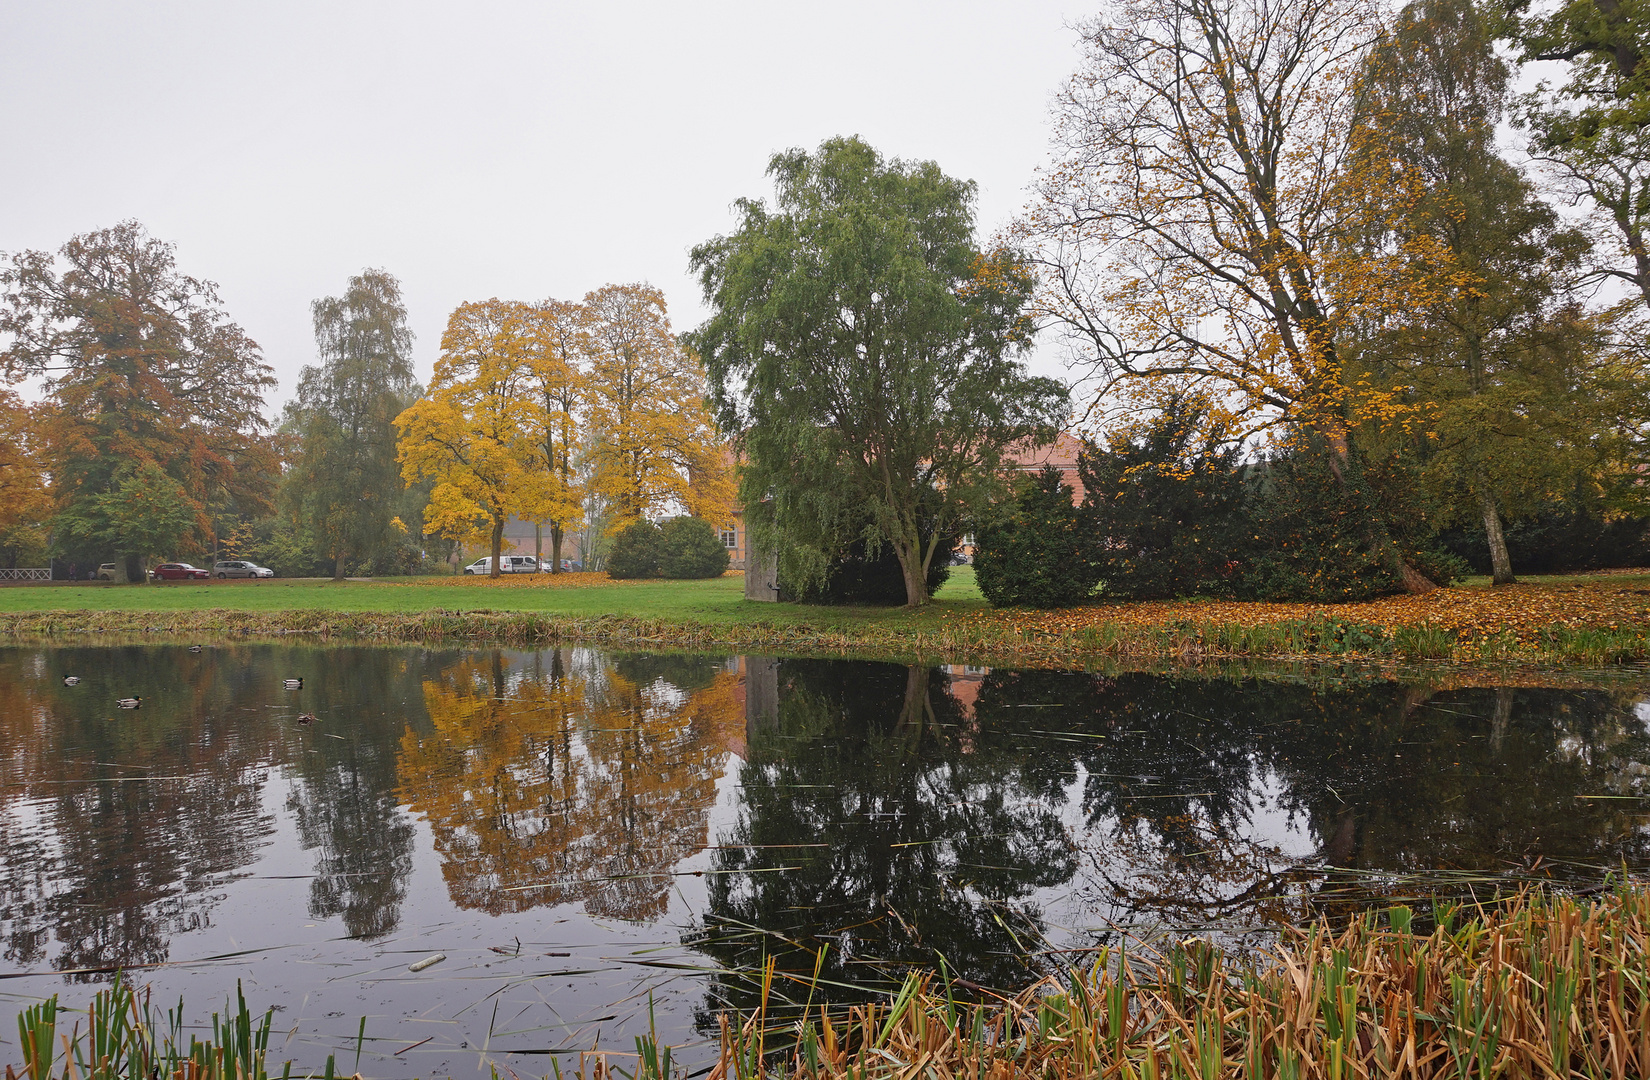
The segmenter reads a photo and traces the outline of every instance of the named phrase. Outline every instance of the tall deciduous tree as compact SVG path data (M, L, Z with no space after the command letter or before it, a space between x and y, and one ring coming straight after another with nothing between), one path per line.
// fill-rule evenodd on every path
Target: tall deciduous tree
M1351 321L1395 298L1383 263L1356 257L1343 262L1341 239L1363 211L1347 194L1344 168L1351 153L1358 75L1380 28L1377 9L1365 0L1131 0L1083 29L1087 61L1059 98L1056 134L1060 155L1020 230L1046 274L1038 314L1068 331L1091 367L1097 420L1125 419L1175 394L1194 391L1217 404L1211 418L1242 433L1300 423L1322 435L1338 476L1356 487L1358 459L1350 443L1353 416L1395 408L1392 397L1348 384L1336 343ZM1377 519L1368 542L1415 593L1432 588Z
M535 495L529 468L535 450L524 414L528 406L529 379L523 305L494 299L461 305L451 315L441 341L442 349L428 393L397 417L399 457L405 479L411 483L427 477L436 481L423 516L428 530L462 540L489 534L493 577L499 576L503 531L509 517L533 506Z
M561 573L561 546L570 527L576 527L582 515L585 491L574 462L584 437L586 377L580 365L589 347L588 311L578 304L549 300L522 311L526 365L524 421L528 427L527 438L533 449L532 516L550 526L552 573Z
M71 239L59 252L64 268L48 253L27 251L11 256L0 273L0 334L11 338L0 358L0 370L7 378L36 377L52 404L41 432L52 473L54 494L71 522L97 520L97 499L114 491L131 468L153 463L179 483L194 512L194 524L179 543L201 551L211 543L209 507L225 499L266 511L274 466L262 410L264 392L275 384L255 342L225 316L213 284L179 273L172 246L149 236L138 222L129 222ZM128 559L129 577L141 576L138 553L116 544ZM57 543L93 542L93 538L64 534Z
M698 358L672 334L662 293L649 285L607 285L585 296L589 366L585 381L592 433L588 453L592 470L590 485L611 504L614 524L620 526L643 516L656 516L677 502L692 515L718 521L726 520L732 497L731 468L705 402L705 375Z
M1506 512L1526 510L1591 461L1611 423L1598 409L1625 405L1617 384L1625 371L1598 346L1603 329L1580 311L1576 291L1589 241L1578 230L1567 228L1518 170L1495 152L1495 128L1502 117L1509 72L1494 50L1493 28L1472 0L1420 0L1403 9L1387 39L1374 51L1365 77L1355 173L1394 180L1366 191L1380 225L1373 246L1406 252L1409 305L1386 313L1363 343L1361 360L1377 381L1411 388L1427 412L1424 481L1452 519L1475 514L1483 522L1496 584L1514 580L1503 529Z
M1556 93L1563 108L1547 116L1547 134L1556 144L1585 144L1609 132L1633 132L1650 125L1650 30L1650 12L1634 0L1565 0L1556 8L1528 16L1529 0L1514 0L1506 6L1521 17L1516 30L1526 60L1568 60L1569 77Z
M724 429L739 432L745 460L739 491L758 545L778 552L790 580L804 586L870 522L870 540L890 545L900 560L909 606L927 603L926 576L938 539L1003 486L997 467L1007 446L1026 437L1048 437L1065 412L1066 391L1052 380L1029 377L1016 357L1031 331L1022 311L1031 282L1010 255L981 253L974 240L974 184L949 178L933 162L888 161L856 137L826 141L814 155L796 149L773 156L768 170L777 187L774 204L742 199L740 229L695 248L692 261L715 314L688 339L704 355Z
M287 406L286 424L299 437L299 453L282 484L282 496L289 514L310 524L321 558L332 560L335 580L343 577L351 561L371 560L403 535L392 523L402 512L394 419L418 397L411 359L412 336L397 279L382 269L369 269L351 278L343 296L318 299L311 306L320 365L303 368L295 401Z
M1547 165L1558 190L1569 197L1573 204L1589 204L1594 213L1594 255L1598 262L1594 274L1630 286L1644 312L1650 312L1650 130L1611 128L1588 140L1567 140L1540 93L1524 96L1519 120L1532 134L1531 155Z

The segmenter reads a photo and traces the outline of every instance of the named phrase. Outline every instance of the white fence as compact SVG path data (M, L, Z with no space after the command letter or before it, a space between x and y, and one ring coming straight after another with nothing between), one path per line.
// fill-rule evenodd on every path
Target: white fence
M9 581L51 581L51 568L18 568L14 569L0 568L0 582Z

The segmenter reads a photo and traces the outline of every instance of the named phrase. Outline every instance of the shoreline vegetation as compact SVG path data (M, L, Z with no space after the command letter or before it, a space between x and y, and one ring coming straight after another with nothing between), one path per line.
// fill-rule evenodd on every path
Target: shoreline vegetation
M913 973L891 999L832 1016L822 1009L768 1011L776 983L807 981L764 971L762 1005L739 1024L722 1020L720 1059L708 1080L815 1080L936 1077L1155 1080L1235 1078L1478 1077L1642 1077L1650 1074L1650 985L1645 978L1645 954L1650 942L1650 890L1619 884L1594 900L1525 892L1501 906L1472 907L1436 901L1423 913L1402 905L1356 917L1337 931L1324 923L1286 931L1276 948L1257 961L1246 961L1197 936L1157 949L1101 948L1091 961L1007 998L943 975Z
M969 568L961 568L927 608L912 610L744 602L738 572L705 582L616 581L591 573L510 579L434 578L333 583L294 581L68 588L16 586L0 590L0 637L20 640L184 633L236 637L312 636L327 641L528 646L581 643L619 648L727 649L1044 668L1161 661L1291 660L1605 666L1650 659L1650 570L1533 579L1497 589L1470 585L1361 603L1319 604L1193 600L1102 603L1060 610L992 609L980 599Z
M946 972L911 972L898 991L872 1003L845 1007L813 1005L818 973L778 970L771 959L758 974L754 1009L719 1016L718 1054L707 1080L901 1080L911 1077L1173 1080L1277 1077L1640 1077L1650 1074L1650 982L1644 975L1650 944L1650 889L1617 881L1594 898L1527 890L1498 902L1466 904L1441 900L1358 913L1336 928L1324 921L1287 930L1265 954L1240 954L1196 935L1158 945L1116 939L1062 972L1015 993L992 990ZM17 1018L24 1072L7 1067L7 1077L154 1076L253 1080L270 1076L272 1011L257 1020L239 987L222 1020L214 1013L211 1039L185 1034L182 1002L161 1019L143 993L118 980L95 997L84 1018L60 1014L55 998L24 1010ZM594 1047L554 1073L565 1080L673 1080L687 1072L652 1035L636 1037L634 1053ZM345 1075L331 1056L322 1076ZM351 1071L360 1076L360 1040Z

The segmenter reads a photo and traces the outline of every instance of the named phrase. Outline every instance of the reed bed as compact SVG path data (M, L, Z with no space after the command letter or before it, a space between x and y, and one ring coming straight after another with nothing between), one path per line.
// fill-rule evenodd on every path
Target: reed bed
M210 1039L185 1031L183 1002L160 1013L153 1008L148 992L136 992L118 977L112 986L96 994L83 1016L60 1011L56 996L24 1010L17 1019L23 1061L21 1067L6 1064L5 1080L198 1080L270 1080L267 1058L274 1011L254 1019L238 983L234 1001L226 1003L224 1014L212 1014ZM330 1080L338 1076L333 1058L329 1056L322 1078ZM290 1061L277 1076L292 1078Z
M1339 931L1322 924L1291 933L1262 961L1236 961L1206 941L1189 939L1152 953L1102 948L1092 964L1009 997L983 994L960 980L913 973L893 999L840 1012L810 1010L804 1020L774 1021L766 1004L777 972L763 972L763 1007L740 1022L722 1021L720 1057L708 1080L1003 1080L1019 1076L1137 1080L1444 1078L1642 1078L1650 1075L1650 889L1619 887L1593 900L1528 892L1494 909L1435 904L1427 930L1407 906L1360 917Z

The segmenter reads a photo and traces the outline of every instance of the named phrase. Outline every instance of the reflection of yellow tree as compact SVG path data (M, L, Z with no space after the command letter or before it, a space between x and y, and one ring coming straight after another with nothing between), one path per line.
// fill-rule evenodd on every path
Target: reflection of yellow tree
M451 896L458 905L495 914L578 900L593 914L645 922L664 911L674 865L706 845L708 821L730 728L743 725L732 672L719 672L707 687L684 693L662 679L641 684L610 669L571 670L567 652L549 653L547 671L507 670L501 655L468 662L425 684L424 695L434 733L404 735L397 763L401 796L432 828Z

